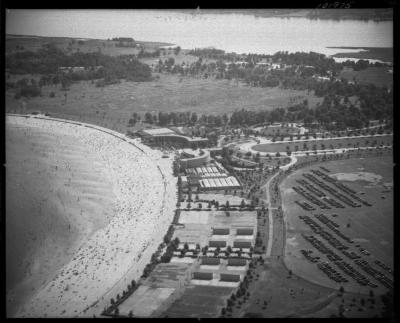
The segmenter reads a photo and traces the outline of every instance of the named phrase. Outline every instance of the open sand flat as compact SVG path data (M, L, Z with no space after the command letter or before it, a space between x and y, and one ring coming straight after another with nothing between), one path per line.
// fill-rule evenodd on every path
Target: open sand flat
M144 267L157 247L171 222L176 201L176 179L172 177L171 159L162 159L161 154L135 142L136 147L130 143L100 131L76 125L38 119L7 116L6 121L7 176L6 180L7 196L7 286L8 316L29 317L69 317L90 315L84 310L97 302L102 304L102 297L126 279L138 279Z

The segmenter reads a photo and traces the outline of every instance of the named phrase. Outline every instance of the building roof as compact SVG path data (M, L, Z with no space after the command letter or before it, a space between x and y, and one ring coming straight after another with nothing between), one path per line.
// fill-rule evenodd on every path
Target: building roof
M143 132L145 132L145 133L153 136L162 135L172 135L176 133L172 130L167 128L156 128L154 129L144 129Z

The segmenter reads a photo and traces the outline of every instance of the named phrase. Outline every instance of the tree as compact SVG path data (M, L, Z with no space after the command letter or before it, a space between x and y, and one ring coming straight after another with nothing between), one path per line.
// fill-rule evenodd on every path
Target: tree
M196 123L198 119L197 113L195 112L194 111L191 115L191 122L192 124L196 124Z
M175 63L175 59L173 57L169 57L171 58L167 58L169 59L165 61L165 64L168 68L169 70Z
M150 112L146 112L145 115L145 122L151 124L153 124L153 118L151 113Z
M174 51L174 54L177 55L178 55L181 50L181 47L179 46L177 46Z

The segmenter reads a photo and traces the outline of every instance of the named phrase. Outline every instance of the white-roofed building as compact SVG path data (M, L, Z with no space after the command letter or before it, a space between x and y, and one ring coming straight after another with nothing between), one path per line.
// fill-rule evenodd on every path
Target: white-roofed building
M174 131L168 128L154 128L152 129L145 129L138 131L138 135L142 138L143 142L147 144L161 145L162 146L167 145L184 148L185 147L191 148L206 147L208 142L207 138L194 137L190 137L178 134Z

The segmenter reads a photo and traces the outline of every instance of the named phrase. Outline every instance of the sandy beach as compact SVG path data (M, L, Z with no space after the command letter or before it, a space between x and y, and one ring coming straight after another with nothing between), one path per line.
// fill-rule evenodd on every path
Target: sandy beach
M109 301L108 296L114 287L125 284L128 279L138 279L164 235L172 219L176 201L176 179L172 175L172 159L163 159L161 152L155 151L118 133L124 140L98 130L78 125L40 119L6 116L6 128L7 250L7 315L19 317L63 317L90 316L94 314L99 315L99 305Z

